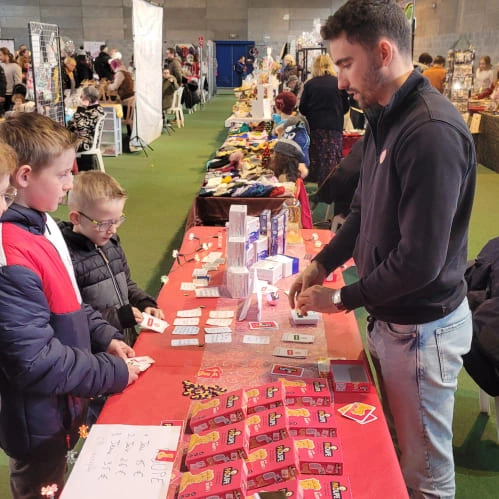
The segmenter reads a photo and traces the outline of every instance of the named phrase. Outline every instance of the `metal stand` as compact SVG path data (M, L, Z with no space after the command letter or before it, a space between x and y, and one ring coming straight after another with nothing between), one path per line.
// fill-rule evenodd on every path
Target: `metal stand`
M148 144L143 141L137 133L136 134L129 139L129 147L133 147L132 142L138 143L139 147L141 148L147 158L148 156L146 149L147 147L153 151L155 150ZM132 128L135 127L135 131L137 132L138 128L137 102L137 100L135 97L134 104L134 123L132 123Z

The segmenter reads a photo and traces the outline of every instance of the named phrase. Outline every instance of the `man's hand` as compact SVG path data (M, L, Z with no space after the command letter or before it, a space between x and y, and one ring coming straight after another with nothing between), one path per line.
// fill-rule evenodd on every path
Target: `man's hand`
M154 317L164 320L164 314L162 310L158 308L150 307L146 307L144 310L144 312L153 316Z
M135 351L128 345L124 342L120 340L116 339L112 339L108 346L106 352L110 354L122 358L125 362L129 358L135 356Z
M296 307L304 316L309 311L313 311L325 313L335 313L339 312L338 308L332 303L332 297L336 290L326 287L318 285L313 286L308 288L301 292L298 297L296 303Z
M137 324L139 324L142 322L143 318L143 316L141 312L138 308L132 306L132 311Z
M289 291L288 299L291 308L295 310L297 297L311 286L322 284L327 276L326 271L322 265L315 261L313 261L297 278L294 282ZM313 310L310 307L309 310Z
M140 369L137 367L129 364L127 365L128 369L129 376L128 378L128 382L127 386L131 384L137 380L140 372Z

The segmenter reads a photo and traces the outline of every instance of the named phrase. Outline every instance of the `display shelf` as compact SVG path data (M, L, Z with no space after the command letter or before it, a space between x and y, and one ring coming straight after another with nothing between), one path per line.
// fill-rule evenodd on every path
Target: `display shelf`
M121 118L117 117L116 108L112 106L104 106L105 116L101 144L101 151L104 156L117 156L122 154L122 131Z
M447 61L447 71L446 80L444 84L444 93L462 114L468 111L468 104L473 87L474 75L474 67L475 51L470 47L467 49L461 50L451 49L448 54Z

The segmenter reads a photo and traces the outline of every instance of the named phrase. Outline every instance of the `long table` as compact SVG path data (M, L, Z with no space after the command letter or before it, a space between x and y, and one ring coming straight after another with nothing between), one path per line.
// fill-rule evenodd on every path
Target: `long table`
M139 336L135 346L136 355L149 355L157 362L141 376L137 382L108 400L98 422L146 425L157 425L163 420L187 420L191 400L182 394L184 380L206 384L217 384L231 389L246 388L274 381L275 377L270 373L273 363L300 366L304 368L306 377L318 377L317 360L321 357L366 360L362 342L353 312L324 316L317 328L293 327L289 321L289 308L285 291L291 286L294 276L277 282L280 298L276 307L264 303L261 320L276 320L281 330L263 333L271 336L269 345L242 344L243 334L259 334L249 330L247 321L233 323L232 344L204 344L202 333L199 341L204 346L171 347L171 326L162 334L144 331ZM335 393L335 407L356 401L375 405L378 419L370 424L360 425L337 414L337 426L344 456L344 474L349 476L353 497L357 499L402 499L408 496L378 396L375 392L365 394ZM229 298L196 298L193 291L180 291L180 283L191 280L193 270L201 265L195 261L189 262L187 257L180 257L180 264L175 263L158 297L158 302L170 324L174 321L178 310L202 307L204 311L200 324L201 331L210 310L236 310L241 301ZM279 341L283 332L297 331L315 335L316 341L309 348L309 357L305 360L280 359L271 356L275 346L284 345ZM186 233L180 251L183 255L199 254L204 257L205 252L195 252L201 243L213 243L211 251L216 251L218 238L220 232L225 245L225 229L213 227L195 227ZM321 242L327 243L332 234L328 231L302 230L304 243L288 247L287 254L301 257L300 268L304 268L318 249L312 234L317 233ZM224 286L224 272L222 267L212 275L210 285ZM344 284L341 272L336 272L330 285L339 288ZM178 469L172 481L169 497L173 497L173 492L180 476ZM251 306L248 315L249 320L254 310ZM219 377L209 378L214 372ZM191 234L200 239L190 239Z

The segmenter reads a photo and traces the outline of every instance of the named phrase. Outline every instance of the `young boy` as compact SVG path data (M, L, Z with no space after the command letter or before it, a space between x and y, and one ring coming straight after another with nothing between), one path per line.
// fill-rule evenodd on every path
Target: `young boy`
M75 158L76 136L49 118L35 113L20 113L0 123L0 140L12 146L17 153L18 165L11 178L17 190L16 202L3 215L0 225L0 384L1 407L0 416L0 445L10 457L10 486L14 498L38 498L42 486L54 483L62 490L66 467L65 452L78 440L78 427L84 420L85 398L121 391L138 378L138 369L126 364L125 359L135 353L121 340L122 335L89 306L82 304L66 245L55 222L46 212L54 211L72 185L71 169Z
M142 321L144 312L159 318L164 319L163 312L159 309L155 300L138 287L131 278L125 255L116 232L118 227L127 219L123 214L127 193L114 178L105 173L94 170L81 173L74 178L74 185L68 200L70 222L63 222L60 227L69 248L78 284L84 301L100 311L104 318L124 334L126 342L133 347L136 337L135 325Z

